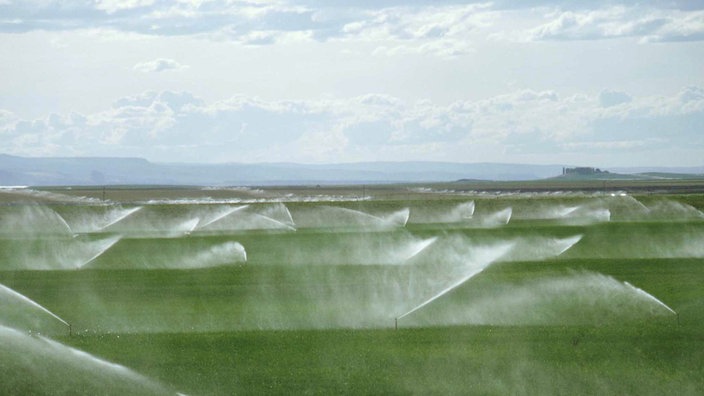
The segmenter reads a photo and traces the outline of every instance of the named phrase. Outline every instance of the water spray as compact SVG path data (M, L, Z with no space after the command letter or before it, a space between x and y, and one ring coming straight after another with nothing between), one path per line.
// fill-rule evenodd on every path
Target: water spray
M252 215L256 218L258 218L266 221L275 225L275 228L282 228L287 229L291 231L296 231L296 228L279 220L272 218L272 217L257 213L253 213Z
M97 241L94 241L94 245L99 243L103 245L100 246L100 250L96 252L93 256L76 265L76 269L81 269L87 266L93 262L123 238L119 234L118 236Z
M69 328L69 334L71 331L71 325L66 321L57 315L38 303L26 296L4 285L0 284L0 292L4 293L13 297L23 302L44 312L65 325Z
M56 216L56 217L60 222L67 230L67 231L75 237L75 234L70 226L63 216L62 216L58 213L54 211L53 212Z
M226 208L223 212L218 214L213 218L203 222L202 224L198 224L197 227L198 229L202 229L225 218L230 215L241 210L246 209L250 205L242 205L244 206L239 206Z
M474 271L467 275L463 277L438 293L428 299L395 319L401 319L424 307L439 298L456 288L463 284L470 279L481 272L482 272L484 268L482 268L477 271Z
M652 301L664 308L676 316L677 324L680 325L679 317L679 313L657 298L651 294L633 285L626 281L623 283L634 290L639 294Z
M405 262L412 259L420 254L437 241L438 237L434 237L412 243L409 247L409 254L401 261Z
M138 206L129 209L118 211L118 215L116 216L107 223L99 228L98 231L103 231L117 223L123 220L134 213L142 209L142 206Z
M504 255L511 249L514 247L515 243L510 243L508 244L504 244L498 247L495 247L490 251L491 257L485 257L485 260L480 265L470 269L461 276L446 287L419 304L405 313L397 317L396 320L401 319L413 313L445 295L464 284L474 277L481 273L489 266Z

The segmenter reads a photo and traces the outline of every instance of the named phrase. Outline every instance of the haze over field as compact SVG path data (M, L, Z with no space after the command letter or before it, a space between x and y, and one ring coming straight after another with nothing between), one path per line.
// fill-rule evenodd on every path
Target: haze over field
M567 164L603 167L660 166L702 166L704 140L704 2L686 0L561 2L547 0L478 2L474 1L326 1L308 0L234 1L8 1L0 3L0 122L1 154L33 157L139 157L154 162L256 163L263 162L334 163L381 161L440 161L474 163Z

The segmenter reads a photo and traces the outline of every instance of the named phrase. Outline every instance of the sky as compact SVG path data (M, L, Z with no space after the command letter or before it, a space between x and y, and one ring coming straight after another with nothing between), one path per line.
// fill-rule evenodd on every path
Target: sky
M605 1L497 0L492 2L447 0L228 0L121 0L0 0L0 153L24 156L81 156L140 157L156 162L243 163L275 162L330 163L373 161L427 161L524 163L608 167L639 166L704 166L704 0Z

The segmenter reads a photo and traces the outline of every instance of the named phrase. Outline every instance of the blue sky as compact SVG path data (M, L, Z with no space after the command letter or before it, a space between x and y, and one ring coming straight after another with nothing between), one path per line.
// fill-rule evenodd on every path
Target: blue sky
M628 1L396 1L293 0L167 1L154 0L18 1L0 0L0 133L2 153L29 156L137 156L160 162L294 162L313 163L414 160L470 162L558 163L604 167L627 166L700 166L704 164L704 1L665 0L648 2Z

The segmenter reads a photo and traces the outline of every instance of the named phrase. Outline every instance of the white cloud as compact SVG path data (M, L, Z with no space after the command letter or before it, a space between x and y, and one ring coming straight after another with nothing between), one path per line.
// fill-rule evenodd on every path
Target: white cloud
M453 57L472 52L475 35L491 33L498 38L517 27L503 26L506 32L491 31L508 13L530 15L535 9L546 10L549 21L528 29L527 36L533 40L577 40L624 37L638 37L645 41L671 41L704 40L704 12L701 5L659 2L648 5L630 2L598 2L590 4L577 4L549 1L519 2L441 2L422 1L409 3L400 1L369 3L316 2L296 0L254 1L250 0L165 2L152 0L104 0L73 2L50 0L0 2L0 31L11 32L84 30L96 28L158 36L196 36L231 40L252 45L267 45L282 41L318 39L322 41L333 39L378 42L377 53L396 54L419 53Z
M422 4L412 7L395 7L347 5L341 6L320 4L313 7L298 4L294 1L257 1L237 0L233 1L159 2L151 0L133 0L125 1L101 0L96 2L74 3L67 5L57 1L28 4L14 3L0 9L6 20L15 23L0 23L0 31L25 32L40 30L82 30L99 28L155 36L192 36L232 41L250 45L267 45L300 41L337 39L346 41L379 42L377 52L391 55L420 53L452 57L473 51L469 36L478 29L492 25L493 14L489 4L447 5Z
M481 4L432 7L398 7L369 11L363 18L346 23L340 30L343 34L340 39L381 43L374 53L391 55L420 53L438 55L444 57L453 57L465 54L473 51L471 36L478 30L492 25L494 14L487 5Z
M642 42L689 41L704 40L704 11L684 11L673 9L661 9L638 6L627 7L623 6L611 6L613 7L576 11L554 12L548 15L549 22L529 30L524 36L531 40L588 40L611 39L627 37L638 37Z
M388 95L366 95L352 98L305 101L271 101L238 95L224 101L206 102L186 92L150 92L116 101L113 108L94 114L52 115L44 119L22 120L8 112L2 112L0 131L5 139L7 153L22 155L112 155L139 156L158 161L194 161L198 162L261 161L335 162L369 160L415 160L544 162L593 162L588 159L600 158L599 166L623 165L627 160L644 165L656 161L678 165L697 164L704 149L704 89L690 86L676 95L665 97L636 97L623 93L631 99L605 108L600 96L579 95L561 96L552 91L523 90L478 101L461 101L445 106L426 101L408 103ZM612 157L611 163L602 163L606 152Z
M155 0L95 0L95 8L99 10L103 10L110 14L118 11L135 9L140 8L146 7L154 5Z
M0 133L4 130L10 125L15 124L13 123L17 121L17 116L13 113L11 111L0 109Z
M180 70L188 68L188 66L180 64L180 63L172 59L159 58L151 61L141 62L136 64L133 68L133 70L144 73L159 72L170 70Z
M703 11L689 13L679 18L673 18L670 20L659 29L643 37L644 41L656 42L681 41L700 41L704 40L704 13Z
M102 29L136 33L153 36L185 36L224 37L220 32L229 32L230 38L235 39L259 31L278 31L283 32L302 31L312 28L312 10L282 0L258 1L246 0L212 1L208 0L198 1L114 0L79 1L71 2L56 0L46 1L17 1L6 4L0 4L0 32L27 32L40 30L55 31L70 31L102 28Z

